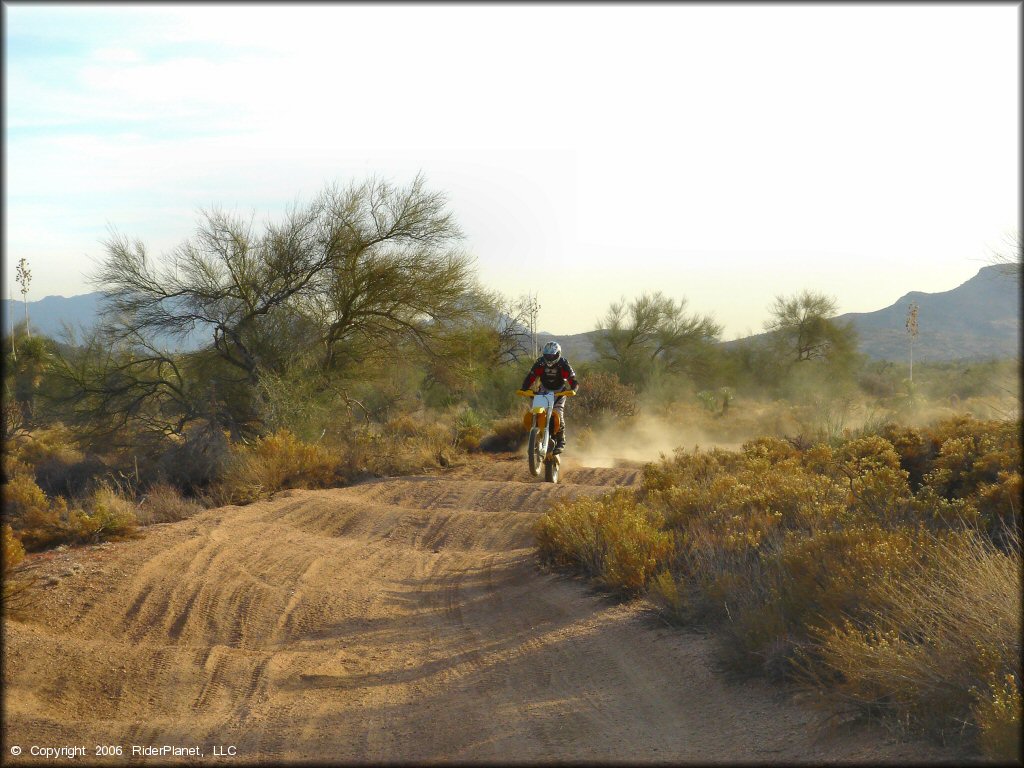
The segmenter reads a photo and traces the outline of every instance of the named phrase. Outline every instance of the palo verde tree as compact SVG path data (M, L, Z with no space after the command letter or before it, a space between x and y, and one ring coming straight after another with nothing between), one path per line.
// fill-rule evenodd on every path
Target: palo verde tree
M845 396L852 385L852 372L858 360L856 332L851 323L838 323L833 320L837 307L835 300L821 293L805 290L795 296L777 296L770 308L771 318L766 324L767 333L762 366L770 388L788 396L801 399Z
M788 366L815 360L842 361L850 357L856 350L856 334L851 323L840 324L832 320L837 310L836 300L821 293L806 290L793 296L777 296L770 308L771 319L765 325L780 359Z
M470 310L469 317L459 324L450 324L439 340L438 353L426 361L424 382L430 402L439 403L462 401L487 410L502 411L515 400L514 391L517 387L516 376L522 373L519 366L531 354L530 315L531 311L529 297L510 299L495 291L481 289L465 296L466 307Z
M642 387L656 369L670 374L683 373L697 373L705 362L712 345L721 334L721 326L708 316L688 315L685 310L686 299L676 301L659 291L650 294L646 293L628 303L624 299L612 304L599 326L594 343L601 365L615 374L626 384Z
M345 187L329 186L307 205L291 207L280 222L266 224L260 232L249 222L218 209L203 212L194 236L162 258L154 260L142 242L112 233L93 281L104 293L102 329L75 353L62 358L64 376L73 383L71 401L82 416L114 428L133 425L164 434L181 433L189 422L203 416L241 435L259 432L263 380L315 382L322 387L371 361L387 359L399 345L428 357L438 353L439 341L453 324L463 323L469 310L464 297L477 289L469 257L457 247L461 236L442 194L428 191L419 175L403 189L375 179ZM205 340L198 350L184 354L167 351L167 341L187 338Z

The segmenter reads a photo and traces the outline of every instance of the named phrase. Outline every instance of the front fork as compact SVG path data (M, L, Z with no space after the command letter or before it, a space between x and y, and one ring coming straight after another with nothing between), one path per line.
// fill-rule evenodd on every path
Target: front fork
M547 456L549 437L549 433L551 417L546 409L538 408L534 410L535 416L535 426L539 429L538 436L542 455Z

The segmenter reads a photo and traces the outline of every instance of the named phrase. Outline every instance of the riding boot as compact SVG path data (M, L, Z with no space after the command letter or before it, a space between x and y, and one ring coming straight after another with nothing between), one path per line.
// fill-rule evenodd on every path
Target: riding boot
M563 425L561 430L554 435L555 445L553 449L553 454L560 454L564 450L565 444L565 429Z

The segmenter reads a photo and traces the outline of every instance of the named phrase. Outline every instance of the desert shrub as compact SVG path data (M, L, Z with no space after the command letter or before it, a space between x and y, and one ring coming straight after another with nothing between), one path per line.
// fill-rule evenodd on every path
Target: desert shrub
M742 453L749 458L759 458L774 463L796 458L800 453L789 441L776 437L766 436L747 441L742 445Z
M847 473L860 474L885 468L900 470L900 458L892 444L882 436L868 436L844 442L834 453L835 460L839 462Z
M663 514L669 526L685 529L689 526L713 527L720 532L726 532L735 520L756 522L766 513L782 527L808 529L839 520L845 515L845 492L831 477L808 471L802 466L799 454L786 442L772 438L747 444L742 454L721 451L681 453L659 467L645 467L643 499Z
M1022 704L1020 677L1009 674L998 681L993 674L987 689L983 692L972 690L977 700L972 712L979 731L978 740L981 753L990 760L1008 764L1021 762L1022 748L1021 716Z
M1021 627L1020 560L1019 548L1009 554L996 550L983 536L971 531L934 538L918 553L916 567L905 569L898 579L876 581L874 607L858 622L838 621L820 633L822 662L840 675L838 688L845 696L869 708L882 709L919 730L948 735L960 733L978 709L991 718L993 739L1005 717L999 712L1012 697L991 689L992 681L1020 680Z
M412 438L420 436L424 430L425 426L421 420L417 419L410 413L400 413L385 421L383 428L383 433L388 436L401 439Z
M231 453L228 437L222 430L210 424L202 424L189 429L183 437L173 439L156 458L152 471L154 475L188 493L198 493L215 485L223 479L228 469Z
M69 506L63 497L48 498L29 475L18 475L4 486L4 513L27 550L34 551L62 543L96 542L130 535L137 525L133 502L114 490L108 485L99 485L85 501L83 507Z
M936 449L932 442L926 438L918 428L902 426L890 423L880 430L880 435L890 443L899 456L900 468L907 472L911 490L916 491L921 485L934 457Z
M65 540L70 536L67 521L67 505L59 496L52 504L30 475L20 474L15 476L3 486L4 517L11 525L26 548L31 552Z
M341 478L341 467L338 455L317 444L303 443L287 430L281 430L250 444L235 447L228 462L228 467L217 489L218 498L225 503L243 504L254 501L286 488L306 488L329 487Z
M999 471L996 482L979 485L977 497L977 505L980 523L992 539L1002 545L1007 544L1010 532L1019 531L1021 527L1021 501L1024 496L1021 473L1016 471L1011 472Z
M47 427L38 429L18 435L11 443L10 447L16 454L19 460L35 468L48 459L57 458L69 464L82 460L83 454L76 446L74 435L71 430L62 424L58 423Z
M919 519L924 522L939 528L954 528L973 527L977 526L980 520L980 514L975 499L955 498L950 499L938 493L931 485L923 485L914 496L911 506Z
M368 432L364 437L368 445L366 460L370 471L378 475L403 475L424 471L433 467L449 466L462 449L456 443L456 432L450 415L435 421L424 416L416 418L409 414L400 414L384 424L383 429L378 436Z
M774 564L777 568L776 597L791 624L806 628L826 625L839 617L858 617L873 607L880 599L875 592L880 584L906 578L917 564L925 539L909 530L888 528L876 523L847 525L839 529L816 532L808 536L788 536Z
M157 523L181 521L201 511L205 508L195 501L184 497L175 487L163 482L155 484L147 489L136 510L136 515L141 525L149 525Z
M21 568L25 555L25 550L21 542L15 534L10 525L4 524L3 529L2 560L3 564L2 573L2 609L6 617L16 618L22 616L33 603L36 592L37 580Z
M606 418L622 419L633 417L636 413L637 392L632 385L622 383L615 373L598 370L588 372L579 390L579 395L572 399L570 406L574 414L581 424L591 424Z
M13 450L9 450L5 442L2 458L2 482L7 483L15 476L20 475L31 476L33 472L32 467L19 459Z
M1020 584L1020 443L1016 425L960 416L917 429L883 425L828 443L765 437L745 442L741 451L682 451L644 468L641 489L557 504L538 524L538 547L545 560L605 579L616 537L638 539L638 529L647 535L656 557L631 583L631 591L644 590L669 619L713 624L721 641L718 659L730 670L774 676L798 676L833 689L871 711L885 713L916 729L947 734L955 728L974 732L986 754L1007 754L1016 747L1014 725L1019 724Z
M18 565L23 561L25 554L25 550L21 542L14 534L13 530L9 524L3 524L3 538L2 548L3 564L3 574L5 581Z
M891 443L883 437L876 435L869 435L844 442L834 450L832 463L844 483L848 484L850 517L864 518L869 521L886 520L892 522L902 519L911 514L911 492L908 479L909 473L901 468L900 457Z
M88 455L73 461L67 455L51 455L35 466L35 478L40 487L50 496L62 495L68 498L87 496L99 485L110 478L111 470L100 458L94 455Z
M44 493L29 474L17 474L5 485L3 495L4 515L7 519L24 520L34 514L40 514L49 510L49 503Z
M999 472L1019 471L1021 462L1019 435L1016 430L1007 429L1008 425L997 422L980 422L964 416L941 424L936 429L933 440L940 446L931 468L924 478L925 483L947 498L963 498L977 492L979 484L997 482Z
M80 542L96 542L127 537L136 531L138 523L135 513L135 505L132 500L108 485L104 484L96 488L82 509L71 509L69 516L71 535Z
M490 433L481 440L480 449L486 452L510 452L519 450L524 446L529 432L524 429L522 415L514 415L492 421Z
M670 567L666 567L656 574L648 583L648 597L660 611L663 616L678 624L684 624L691 619L692 615L686 580L678 578Z
M658 514L637 503L629 491L621 489L599 499L585 497L569 502L556 502L548 513L541 517L535 528L536 540L542 561L557 566L577 566L613 590L636 593L641 590L664 562L668 553L671 539Z

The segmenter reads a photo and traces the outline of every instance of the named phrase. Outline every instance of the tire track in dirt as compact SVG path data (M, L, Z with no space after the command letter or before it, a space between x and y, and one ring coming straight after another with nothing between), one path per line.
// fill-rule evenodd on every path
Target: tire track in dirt
M618 603L575 580L541 570L533 553L532 526L551 500L605 492L617 485L639 483L639 467L589 468L564 465L562 483L554 486L532 479L520 460L481 460L438 476L391 478L340 489L284 492L271 501L207 511L181 523L153 526L138 540L81 550L89 576L65 580L42 594L35 623L6 623L4 728L10 743L94 743L203 745L234 744L244 762L602 761L889 761L958 759L926 745L889 743L877 729L833 733L816 725L820 718L769 686L754 682L728 684L712 672L711 639L658 626L642 602Z

